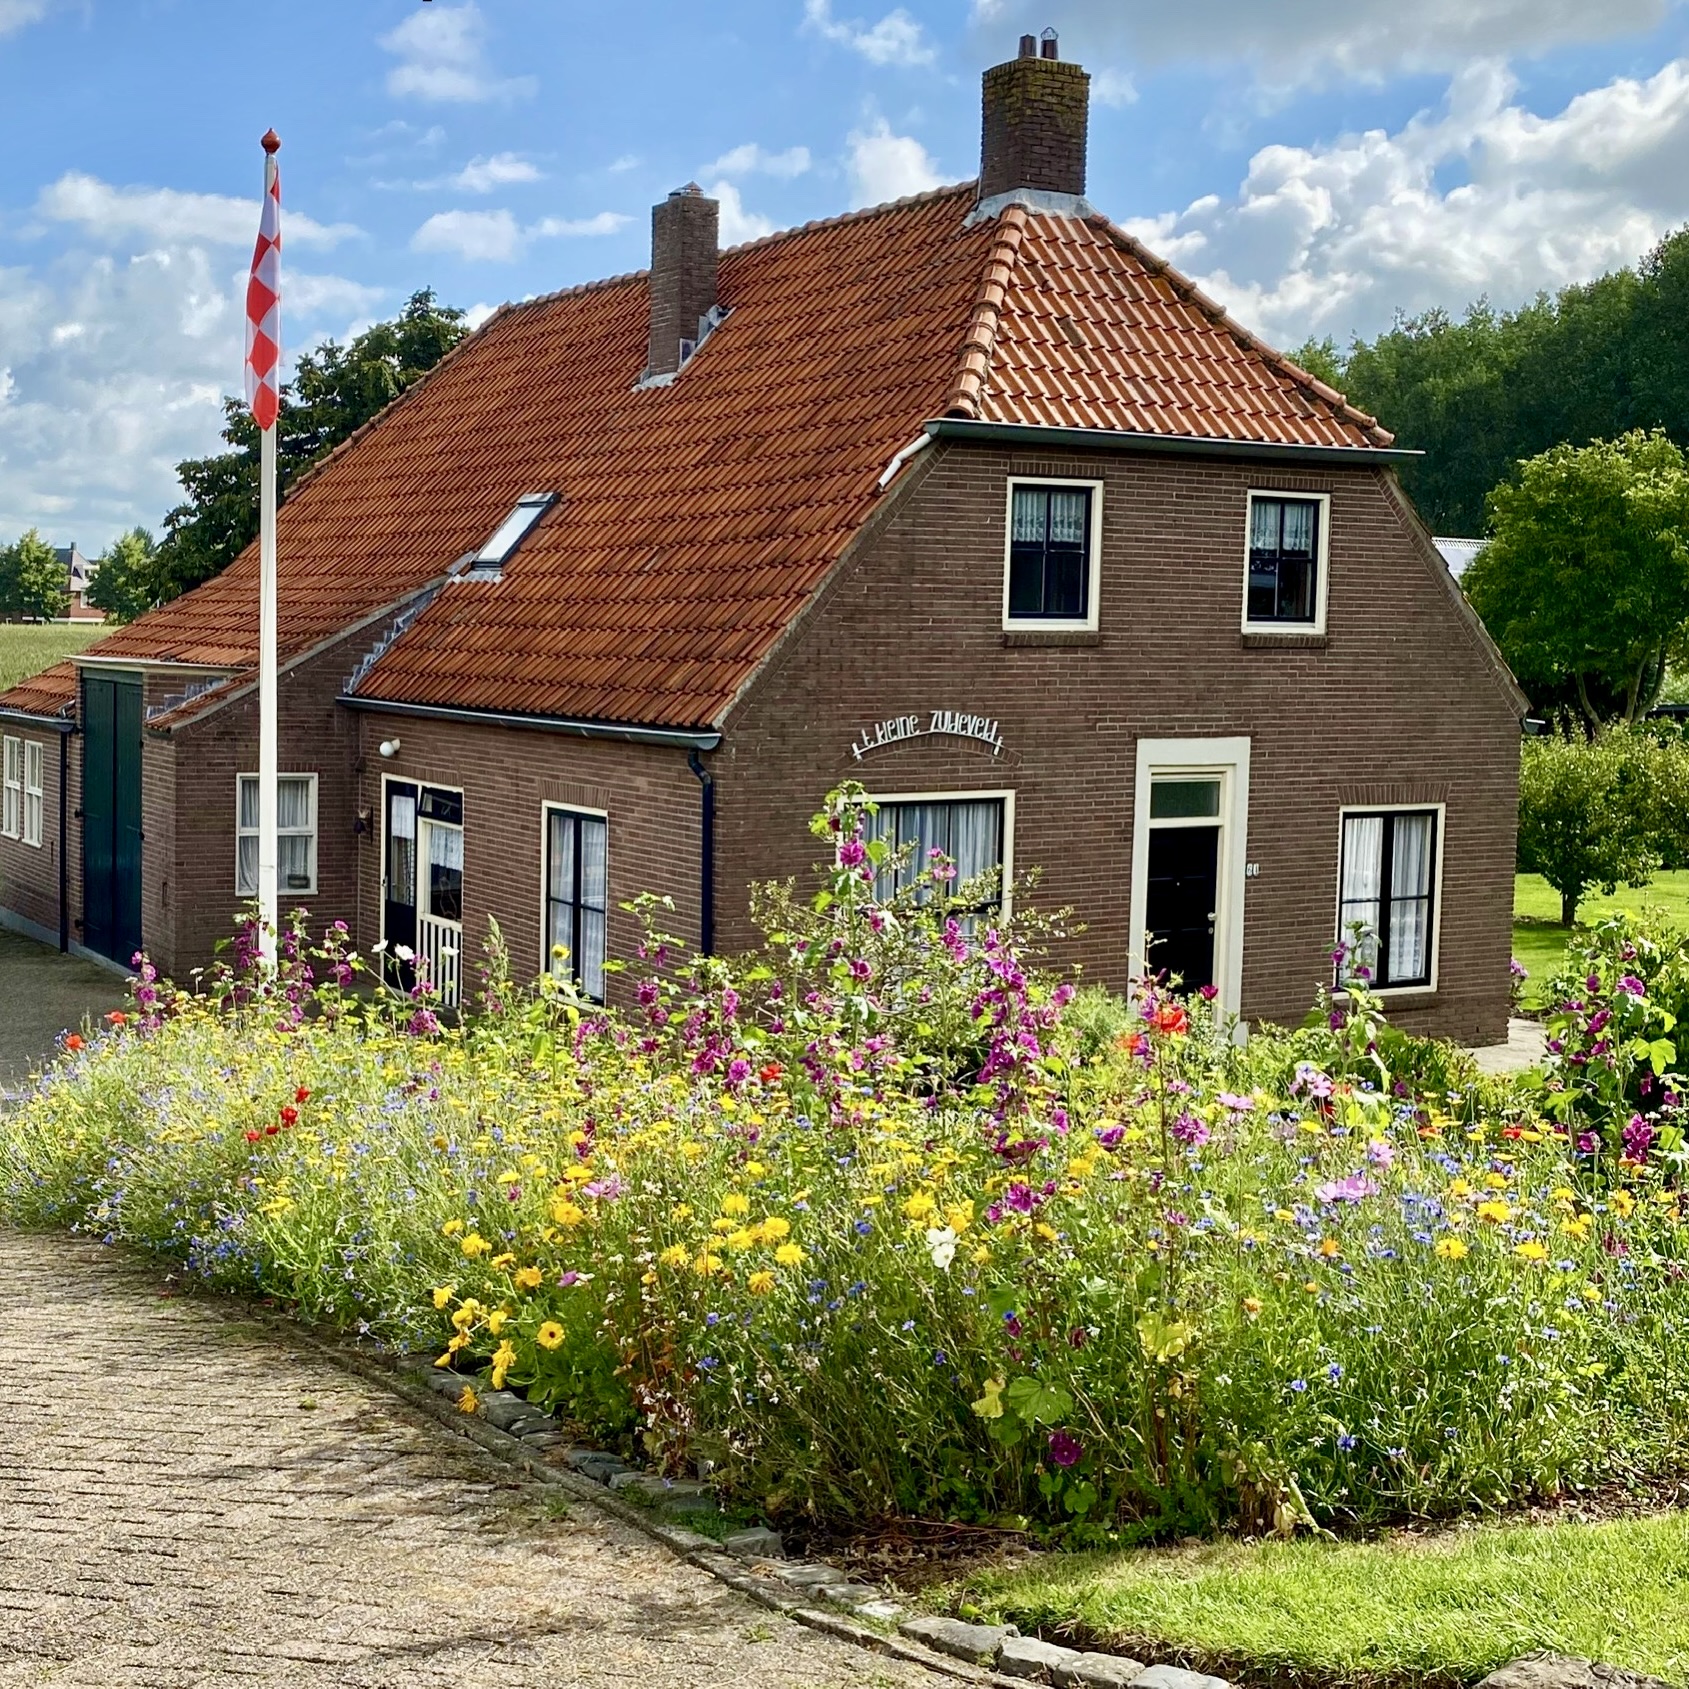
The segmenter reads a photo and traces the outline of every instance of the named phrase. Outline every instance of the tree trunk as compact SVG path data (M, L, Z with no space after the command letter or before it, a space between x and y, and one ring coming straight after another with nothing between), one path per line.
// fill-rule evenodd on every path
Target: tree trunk
M1569 929L1574 923L1580 897L1579 892L1561 891L1561 925Z
M1589 697L1584 673L1579 671L1574 674L1576 690L1579 704L1588 726L1591 739L1599 737L1604 725L1599 715L1594 708Z

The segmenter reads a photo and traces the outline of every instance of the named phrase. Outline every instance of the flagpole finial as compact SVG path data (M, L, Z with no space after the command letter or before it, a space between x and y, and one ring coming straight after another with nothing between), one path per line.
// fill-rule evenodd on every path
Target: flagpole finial
M265 134L261 140L261 146L267 154L274 155L281 148L281 140L272 127Z

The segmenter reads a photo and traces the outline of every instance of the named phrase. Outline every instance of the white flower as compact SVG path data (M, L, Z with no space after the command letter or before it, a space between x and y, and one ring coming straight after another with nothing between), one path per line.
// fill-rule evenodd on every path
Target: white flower
M925 1239L934 1265L943 1270L949 1270L956 1252L957 1234L949 1227L927 1229Z
M415 951L410 947L402 944L395 946L394 953L397 959L403 963L410 964L415 960Z

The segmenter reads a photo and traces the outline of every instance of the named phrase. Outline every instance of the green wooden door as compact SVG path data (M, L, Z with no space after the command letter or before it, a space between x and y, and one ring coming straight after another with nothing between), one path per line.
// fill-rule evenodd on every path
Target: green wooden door
M91 949L127 966L141 944L141 887L142 853L141 770L142 697L139 680L86 674L83 679L82 714L83 743L82 804L84 919L83 942Z

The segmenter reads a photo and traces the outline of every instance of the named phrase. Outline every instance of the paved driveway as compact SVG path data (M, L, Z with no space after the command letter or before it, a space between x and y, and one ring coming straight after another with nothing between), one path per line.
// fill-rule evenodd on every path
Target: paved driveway
M0 1687L47 1684L73 1689L214 1689L259 1683L306 1689L491 1688L943 1689L948 1680L805 1629L754 1605L622 1525L575 1501L561 1518L552 1497L382 1391L205 1300L165 1298L151 1273L82 1239L0 1233Z
M113 972L0 928L0 1094L18 1085L52 1048L59 1032L78 1029L86 1015L95 1019L125 1002L124 981Z

